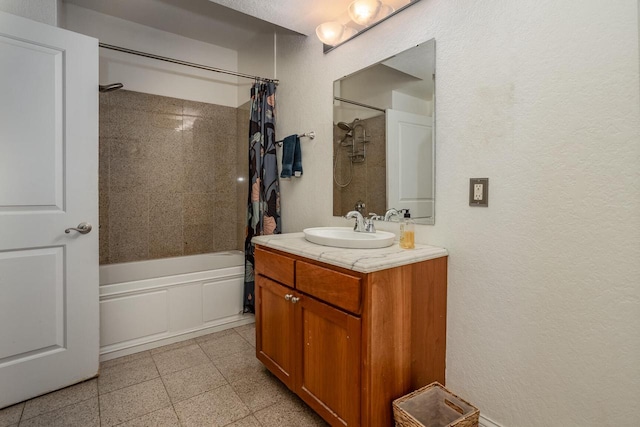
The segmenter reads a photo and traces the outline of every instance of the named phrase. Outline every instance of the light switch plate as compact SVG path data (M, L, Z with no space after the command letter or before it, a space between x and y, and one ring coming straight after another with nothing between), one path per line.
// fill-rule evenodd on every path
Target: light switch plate
M489 178L470 178L469 205L471 206L488 207L488 186Z

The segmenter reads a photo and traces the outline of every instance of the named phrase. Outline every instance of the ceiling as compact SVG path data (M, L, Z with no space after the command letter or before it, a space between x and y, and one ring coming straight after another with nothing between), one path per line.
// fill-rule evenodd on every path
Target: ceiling
M168 32L235 50L242 48L257 35L263 33L272 33L274 29L308 35L315 34L315 28L322 22L333 20L345 12L351 0L168 0L63 0L69 3L109 15Z
M315 28L321 23L336 20L346 14L347 9L352 0L236 0L208 0L246 14L308 36L315 34Z

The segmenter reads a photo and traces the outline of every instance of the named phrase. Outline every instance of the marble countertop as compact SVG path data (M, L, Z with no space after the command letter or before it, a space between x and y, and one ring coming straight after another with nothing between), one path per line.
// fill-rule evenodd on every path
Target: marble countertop
M400 266L416 262L442 257L448 255L446 249L428 245L416 244L414 249L401 249L396 242L392 246L378 249L353 249L330 247L308 242L304 237L303 232L253 237L252 242L256 244L340 267L364 273L368 273Z

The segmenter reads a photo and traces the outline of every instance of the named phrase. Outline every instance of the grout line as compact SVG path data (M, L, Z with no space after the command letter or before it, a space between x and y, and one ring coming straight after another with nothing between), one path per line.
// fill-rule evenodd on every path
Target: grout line
M18 426L22 420L22 417L24 413L24 410L26 406L26 400L23 404L21 412L20 411L20 416L18 420Z
M57 392L91 381L96 380L96 395L76 401L72 403L61 406L54 409L43 412L29 418L25 418L24 421L28 421L64 408L75 405L80 403L85 402L95 397L97 398L99 395L98 391L97 378L92 378L87 380L56 390L44 394L24 401L24 405L21 414L20 418L19 423L23 421L24 411L26 407L27 402L32 401L44 396L50 395Z
M156 370L157 370L166 393L171 405L171 407L174 413L175 414L179 424L182 425L180 418L177 413L172 399L169 393L163 378L160 374L156 364ZM155 359L154 361L154 366L155 364Z
M133 420L143 417L152 413L169 407L170 406L166 406L161 408L153 410L149 412L139 415L135 417L114 425L111 427L116 427L120 425L122 425ZM153 381L159 378L161 379L161 377L160 376L155 378L135 384L131 385L133 386ZM127 386L127 387L120 389L107 393L104 394L108 394L122 390L132 386ZM166 393L169 398L167 390L166 392L166 387L164 386L164 382L161 381ZM175 409L171 403L171 405L175 414ZM100 416L100 423L102 426L102 420ZM169 400L171 402L170 397Z
M101 412L100 397L100 393L98 384L96 383L98 394L97 399L98 397L98 413L99 419L98 417L99 425L101 427L102 427L102 417Z

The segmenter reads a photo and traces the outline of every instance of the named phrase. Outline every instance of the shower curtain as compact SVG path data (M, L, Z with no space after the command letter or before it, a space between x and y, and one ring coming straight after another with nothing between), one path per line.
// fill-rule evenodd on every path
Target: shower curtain
M275 121L275 84L271 82L256 82L252 87L251 92L249 142L249 184L245 249L244 312L255 312L254 295L254 247L250 240L255 236L281 233L280 202L280 194L276 154Z

